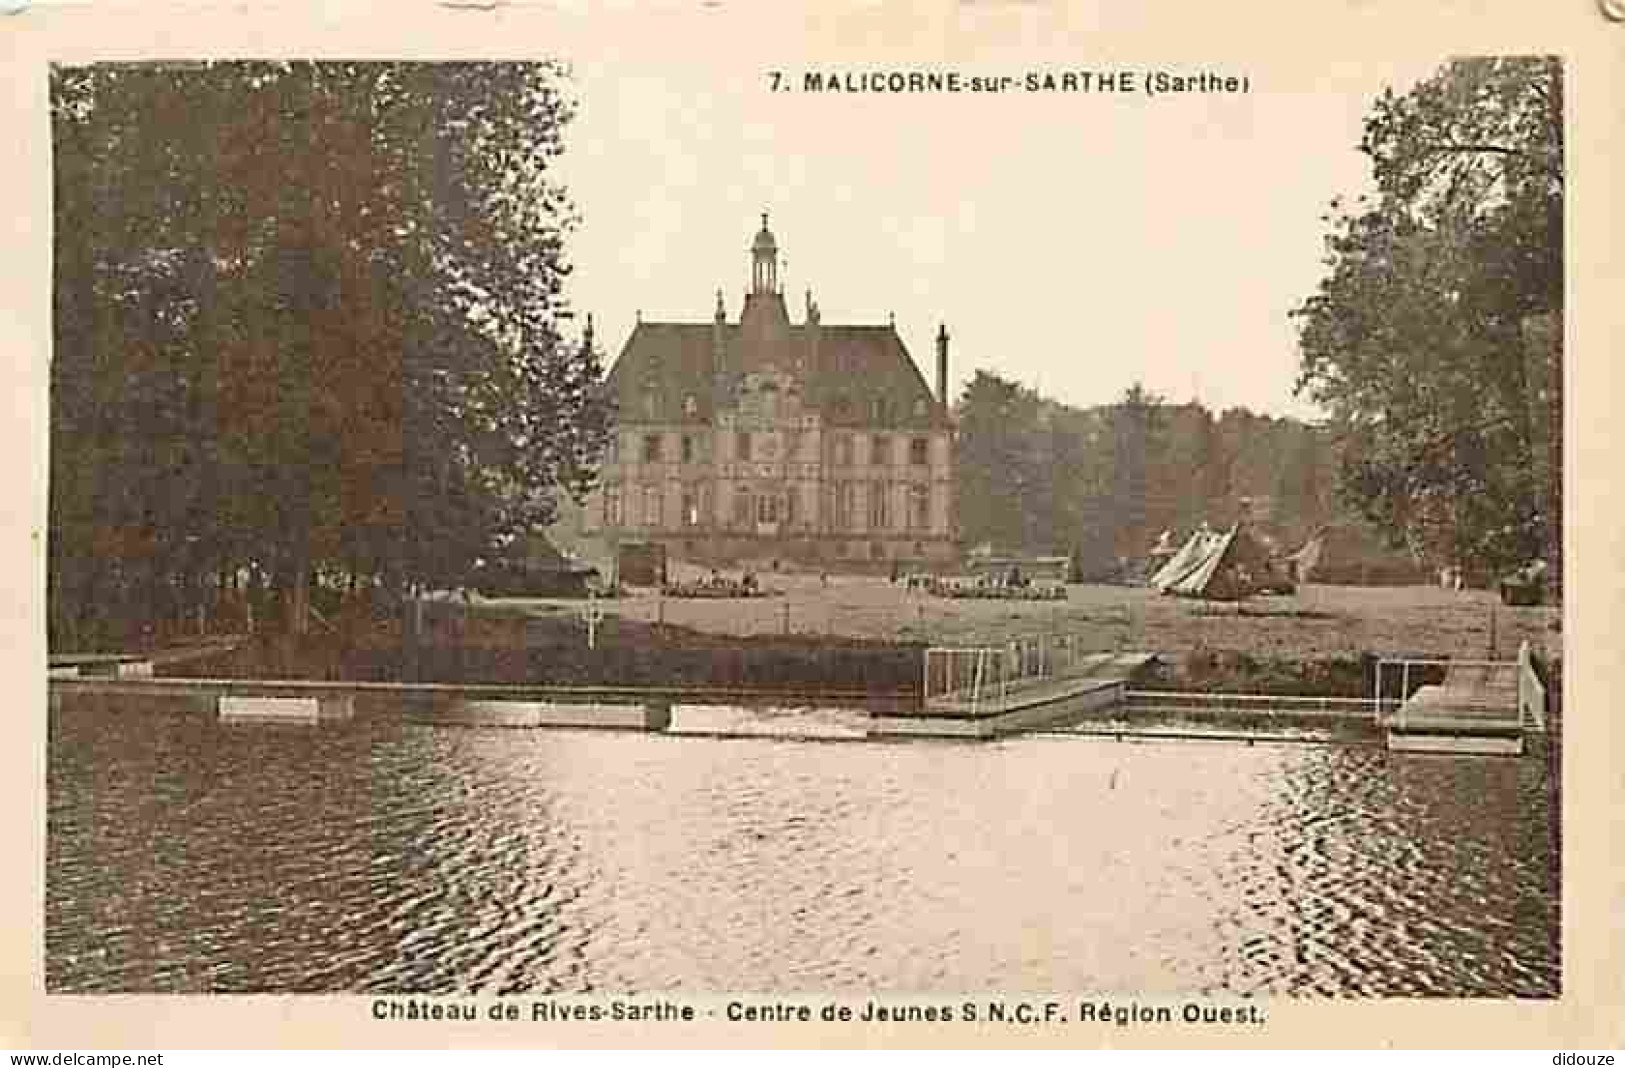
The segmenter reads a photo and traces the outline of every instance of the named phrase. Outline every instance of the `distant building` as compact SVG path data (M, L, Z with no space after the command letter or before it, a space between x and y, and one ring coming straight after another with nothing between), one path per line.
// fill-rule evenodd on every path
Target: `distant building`
M675 557L711 561L779 559L829 566L873 565L890 561L945 563L955 558L953 435L947 400L948 338L945 326L937 332L937 391L933 394L893 326L824 324L809 290L803 323L791 323L778 277L778 247L764 216L751 248L751 283L737 322L730 322L720 289L711 322L638 322L607 379L618 406L618 423L597 489L585 508L584 532L614 544L623 540L662 542Z

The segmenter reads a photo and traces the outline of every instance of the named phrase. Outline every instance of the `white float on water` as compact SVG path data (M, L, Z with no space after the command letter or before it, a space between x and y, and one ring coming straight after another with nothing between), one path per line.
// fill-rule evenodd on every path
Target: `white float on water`
M218 718L223 721L313 723L351 719L354 713L354 701L350 693L314 696L223 695L218 699Z

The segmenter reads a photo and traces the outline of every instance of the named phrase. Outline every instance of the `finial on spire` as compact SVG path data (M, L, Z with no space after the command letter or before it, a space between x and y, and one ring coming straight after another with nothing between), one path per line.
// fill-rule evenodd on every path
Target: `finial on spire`
M638 323L642 323L642 315L641 308L636 309L636 320Z
M764 209L761 214L763 230L768 229L768 211Z
M889 325L895 328L895 311L888 311L888 317Z

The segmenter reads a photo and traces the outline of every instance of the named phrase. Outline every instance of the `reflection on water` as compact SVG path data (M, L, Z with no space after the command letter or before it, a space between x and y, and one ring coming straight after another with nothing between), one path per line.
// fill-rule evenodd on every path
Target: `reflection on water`
M1049 736L992 743L839 744L591 732L445 728L368 719L316 729L223 726L203 718L54 712L50 723L46 978L52 992L376 992L461 993L710 991L892 993L994 990L1555 996L1559 992L1557 875L1542 761L1399 755L1333 746L1121 743Z

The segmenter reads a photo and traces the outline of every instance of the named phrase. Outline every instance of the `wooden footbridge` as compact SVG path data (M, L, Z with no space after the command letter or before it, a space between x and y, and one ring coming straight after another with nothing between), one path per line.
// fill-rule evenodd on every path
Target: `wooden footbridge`
M1385 719L1387 747L1392 751L1511 755L1522 754L1528 736L1546 731L1546 692L1534 666L1530 648L1525 642L1514 661L1386 658L1378 664L1378 706L1384 707L1384 688L1396 671L1401 679L1393 703L1398 705ZM1413 669L1443 669L1442 681L1410 688Z

